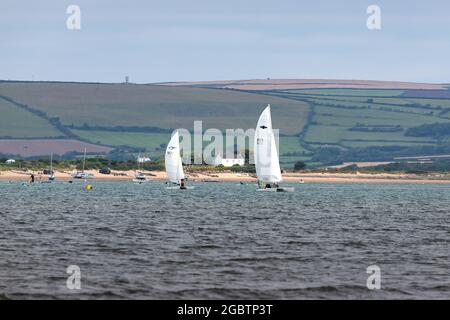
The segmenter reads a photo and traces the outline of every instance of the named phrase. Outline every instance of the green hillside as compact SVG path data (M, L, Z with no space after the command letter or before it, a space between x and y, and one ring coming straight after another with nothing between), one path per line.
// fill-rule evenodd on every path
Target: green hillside
M305 102L242 92L218 89L203 89L184 87L170 87L146 85L106 84L41 83L7 83L0 83L0 94L8 97L19 103L27 105L32 108L43 112L49 117L58 117L62 124L80 126L84 125L112 127L117 126L128 126L170 128L183 128L192 129L194 120L203 120L203 128L216 128L220 129L233 128L241 128L246 129L254 127L259 114L269 102L273 107L274 113L273 119L276 126L281 128L283 134L298 134L303 128L308 112L308 106Z
M10 137L15 138L47 138L64 136L65 135L55 128L46 120L18 107L11 103L0 98L0 138L6 138Z
M301 160L311 165L321 165L344 161L389 160L396 156L409 155L438 154L450 149L450 135L406 134L423 125L430 125L450 123L450 100L445 90L343 89L334 88L246 91L182 86L140 85L81 83L52 83L0 82L0 125L0 137L27 138L67 136L71 138L116 148L113 156L146 152L150 157L157 158L162 156L172 128L193 129L193 121L203 120L203 130L210 128L226 129L241 128L246 129L253 128L260 113L269 102L272 106L273 127L280 128L280 161L284 168L292 167L296 161Z
M424 98L412 98L404 96L405 90L359 89L305 89L303 90L273 90L265 92L265 94L282 97L295 100L308 102L312 106L308 124L301 136L301 142L303 147L310 151L310 155L303 159L310 163L319 160L333 161L332 156L327 155L327 159L321 159L317 155L319 149L330 148L337 148L343 152L358 149L362 158L366 159L364 154L373 152L371 148L389 148L395 157L396 147L402 152L428 152L438 152L447 148L447 141L428 136L413 136L405 135L406 130L425 124L450 123L450 99ZM355 151L351 156L355 159Z

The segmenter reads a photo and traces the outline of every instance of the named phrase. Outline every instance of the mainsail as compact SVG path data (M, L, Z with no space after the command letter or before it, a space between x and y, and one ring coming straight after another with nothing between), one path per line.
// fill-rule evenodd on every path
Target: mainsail
M261 115L258 121L255 133L254 142L254 149L256 173L259 181L266 183L277 183L282 181L281 173L275 139L272 128L270 105L268 105Z
M167 147L165 155L165 163L166 171L169 181L175 183L180 183L181 179L185 179L184 173L183 171L182 162L180 154L179 135L178 130L173 135Z

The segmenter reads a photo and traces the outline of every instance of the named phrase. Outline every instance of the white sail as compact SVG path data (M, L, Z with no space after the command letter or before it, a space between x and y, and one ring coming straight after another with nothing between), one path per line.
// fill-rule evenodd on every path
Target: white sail
M166 172L168 177L171 182L180 184L181 180L185 178L183 170L181 157L180 154L179 135L178 130L172 137L167 147L165 155L165 162Z
M268 105L261 115L258 121L255 133L254 142L254 149L256 173L259 181L266 183L277 183L282 181L281 173L275 139L272 128L270 105Z

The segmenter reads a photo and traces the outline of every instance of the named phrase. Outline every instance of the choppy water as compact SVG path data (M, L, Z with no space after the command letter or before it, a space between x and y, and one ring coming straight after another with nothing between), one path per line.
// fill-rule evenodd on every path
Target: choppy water
M272 193L256 192L254 184L242 186L232 183L197 183L193 191L166 190L162 182L140 185L124 182L93 182L95 190L83 191L82 183L23 186L19 183L0 182L0 298L78 299L123 298L138 299L225 298L259 299L264 298L286 299L413 298L450 298L450 186L434 185L297 184L295 193ZM66 289L66 267L77 264L81 269L81 290ZM375 264L381 268L381 290L368 290L366 267Z

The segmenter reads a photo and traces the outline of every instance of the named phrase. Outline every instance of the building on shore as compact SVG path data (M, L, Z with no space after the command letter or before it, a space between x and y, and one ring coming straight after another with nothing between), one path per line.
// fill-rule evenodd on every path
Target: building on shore
M214 161L214 165L217 166L222 165L225 167L231 167L235 165L244 166L245 162L245 159L240 155L238 155L234 158L224 158L219 154L215 157Z
M143 163L150 162L151 160L150 158L142 156L140 156L137 158L137 162L139 163Z

